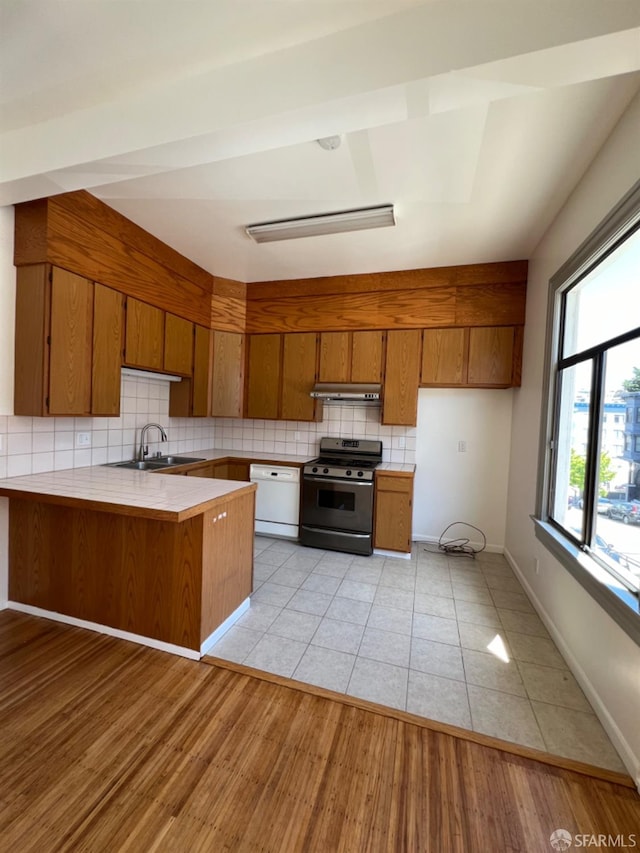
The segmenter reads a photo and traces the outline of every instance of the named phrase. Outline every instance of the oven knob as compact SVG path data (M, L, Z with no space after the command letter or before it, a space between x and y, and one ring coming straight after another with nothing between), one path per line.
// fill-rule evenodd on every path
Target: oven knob
M352 475L352 471L351 470L347 470L346 472L346 476L350 476Z
M317 467L313 467L312 469L312 473L317 473L318 469Z
M324 468L323 471L324 474L328 474L329 473L329 469L328 468Z
M357 474L358 477L362 477L363 476L363 472L362 471L358 471Z

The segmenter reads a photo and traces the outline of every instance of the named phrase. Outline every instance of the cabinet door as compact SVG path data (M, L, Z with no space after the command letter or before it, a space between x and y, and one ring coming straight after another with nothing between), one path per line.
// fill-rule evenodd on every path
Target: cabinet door
M352 333L351 374L351 381L357 383L370 383L379 384L382 380L382 361L384 337L384 331L357 331Z
M507 387L511 385L513 371L514 327L480 327L470 329L468 380L469 384L488 386Z
M244 334L216 331L212 334L214 339L213 349L212 388L211 392L212 408L212 417L242 417L244 380L245 339Z
M49 389L49 413L56 415L89 415L91 411L93 300L93 284L90 280L58 268L53 268L52 273L50 336Z
M186 471L186 475L192 477L209 478L220 477L216 472L216 463L211 462L206 464L195 467Z
M25 416L47 416L49 349L47 341L49 335L50 277L50 267L45 264L35 264L17 268L16 283L15 326L14 414Z
M375 501L374 546L381 549L397 551L407 553L411 551L413 478L405 475L397 476L390 474L377 474L375 481L376 494Z
M193 323L189 321L170 313L166 313L165 318L164 345L164 357L163 362L164 370L170 373L187 376L191 376L193 367Z
M207 417L210 413L210 381L211 347L212 332L205 327L195 324L194 345L192 407L191 415L198 417Z
M91 413L95 415L116 416L120 414L121 367L123 359L124 303L124 294L97 283L94 286L92 387Z
M318 382L348 382L351 378L351 334L347 332L323 332L320 336L320 358Z
M126 364L132 367L162 371L164 362L164 312L160 309L154 307L128 296L126 304L126 335L125 352Z
M423 342L421 384L428 385L444 385L448 386L466 384L467 378L468 330L463 328L452 328L448 329L424 329L423 334Z
M277 419L280 388L281 364L281 352L282 336L278 334L251 335L248 340L248 374L246 408L246 417L261 419Z
M310 397L310 393L316 380L317 360L317 333L290 333L284 335L283 356L281 418L286 420L309 421L315 420L317 411L316 400Z
M227 462L227 478L236 481L249 481L249 473L250 463L237 460Z
M413 330L395 330L387 332L387 337L382 424L416 426L417 417L417 398L420 370L421 348L421 329Z

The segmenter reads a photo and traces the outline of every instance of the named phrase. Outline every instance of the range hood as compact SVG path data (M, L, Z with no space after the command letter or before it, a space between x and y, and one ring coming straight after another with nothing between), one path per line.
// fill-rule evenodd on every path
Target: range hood
M319 383L315 385L310 393L312 397L328 402L352 402L372 404L379 404L381 395L381 386L377 384L351 383Z

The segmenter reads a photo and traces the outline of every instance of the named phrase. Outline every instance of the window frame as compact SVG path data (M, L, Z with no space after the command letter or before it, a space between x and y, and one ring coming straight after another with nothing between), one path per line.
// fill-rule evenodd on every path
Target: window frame
M561 353L563 334L563 295L587 275L636 231L640 229L640 181L638 181L600 224L550 279L548 295L543 400L540 429L536 508L533 517L536 537L636 643L640 646L640 600L638 596L620 589L612 582L616 574L594 555L589 547L570 534L550 517L553 497L554 451L560 417L555 416L560 410L560 365L565 368L593 357L593 371L590 406L595 414L590 414L590 434L594 460L599 454L598 418L602 415L603 372L606 366L606 349L636 336L633 331L574 355L562 358ZM595 480L598 466L587 460L584 510L585 524L584 539L589 541L595 532Z

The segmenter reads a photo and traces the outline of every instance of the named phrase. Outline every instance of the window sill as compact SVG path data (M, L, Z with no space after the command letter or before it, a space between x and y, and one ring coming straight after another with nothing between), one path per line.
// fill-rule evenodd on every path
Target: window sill
M638 599L613 577L595 560L575 546L550 524L533 516L536 537L553 555L636 644L640 646L640 616Z

